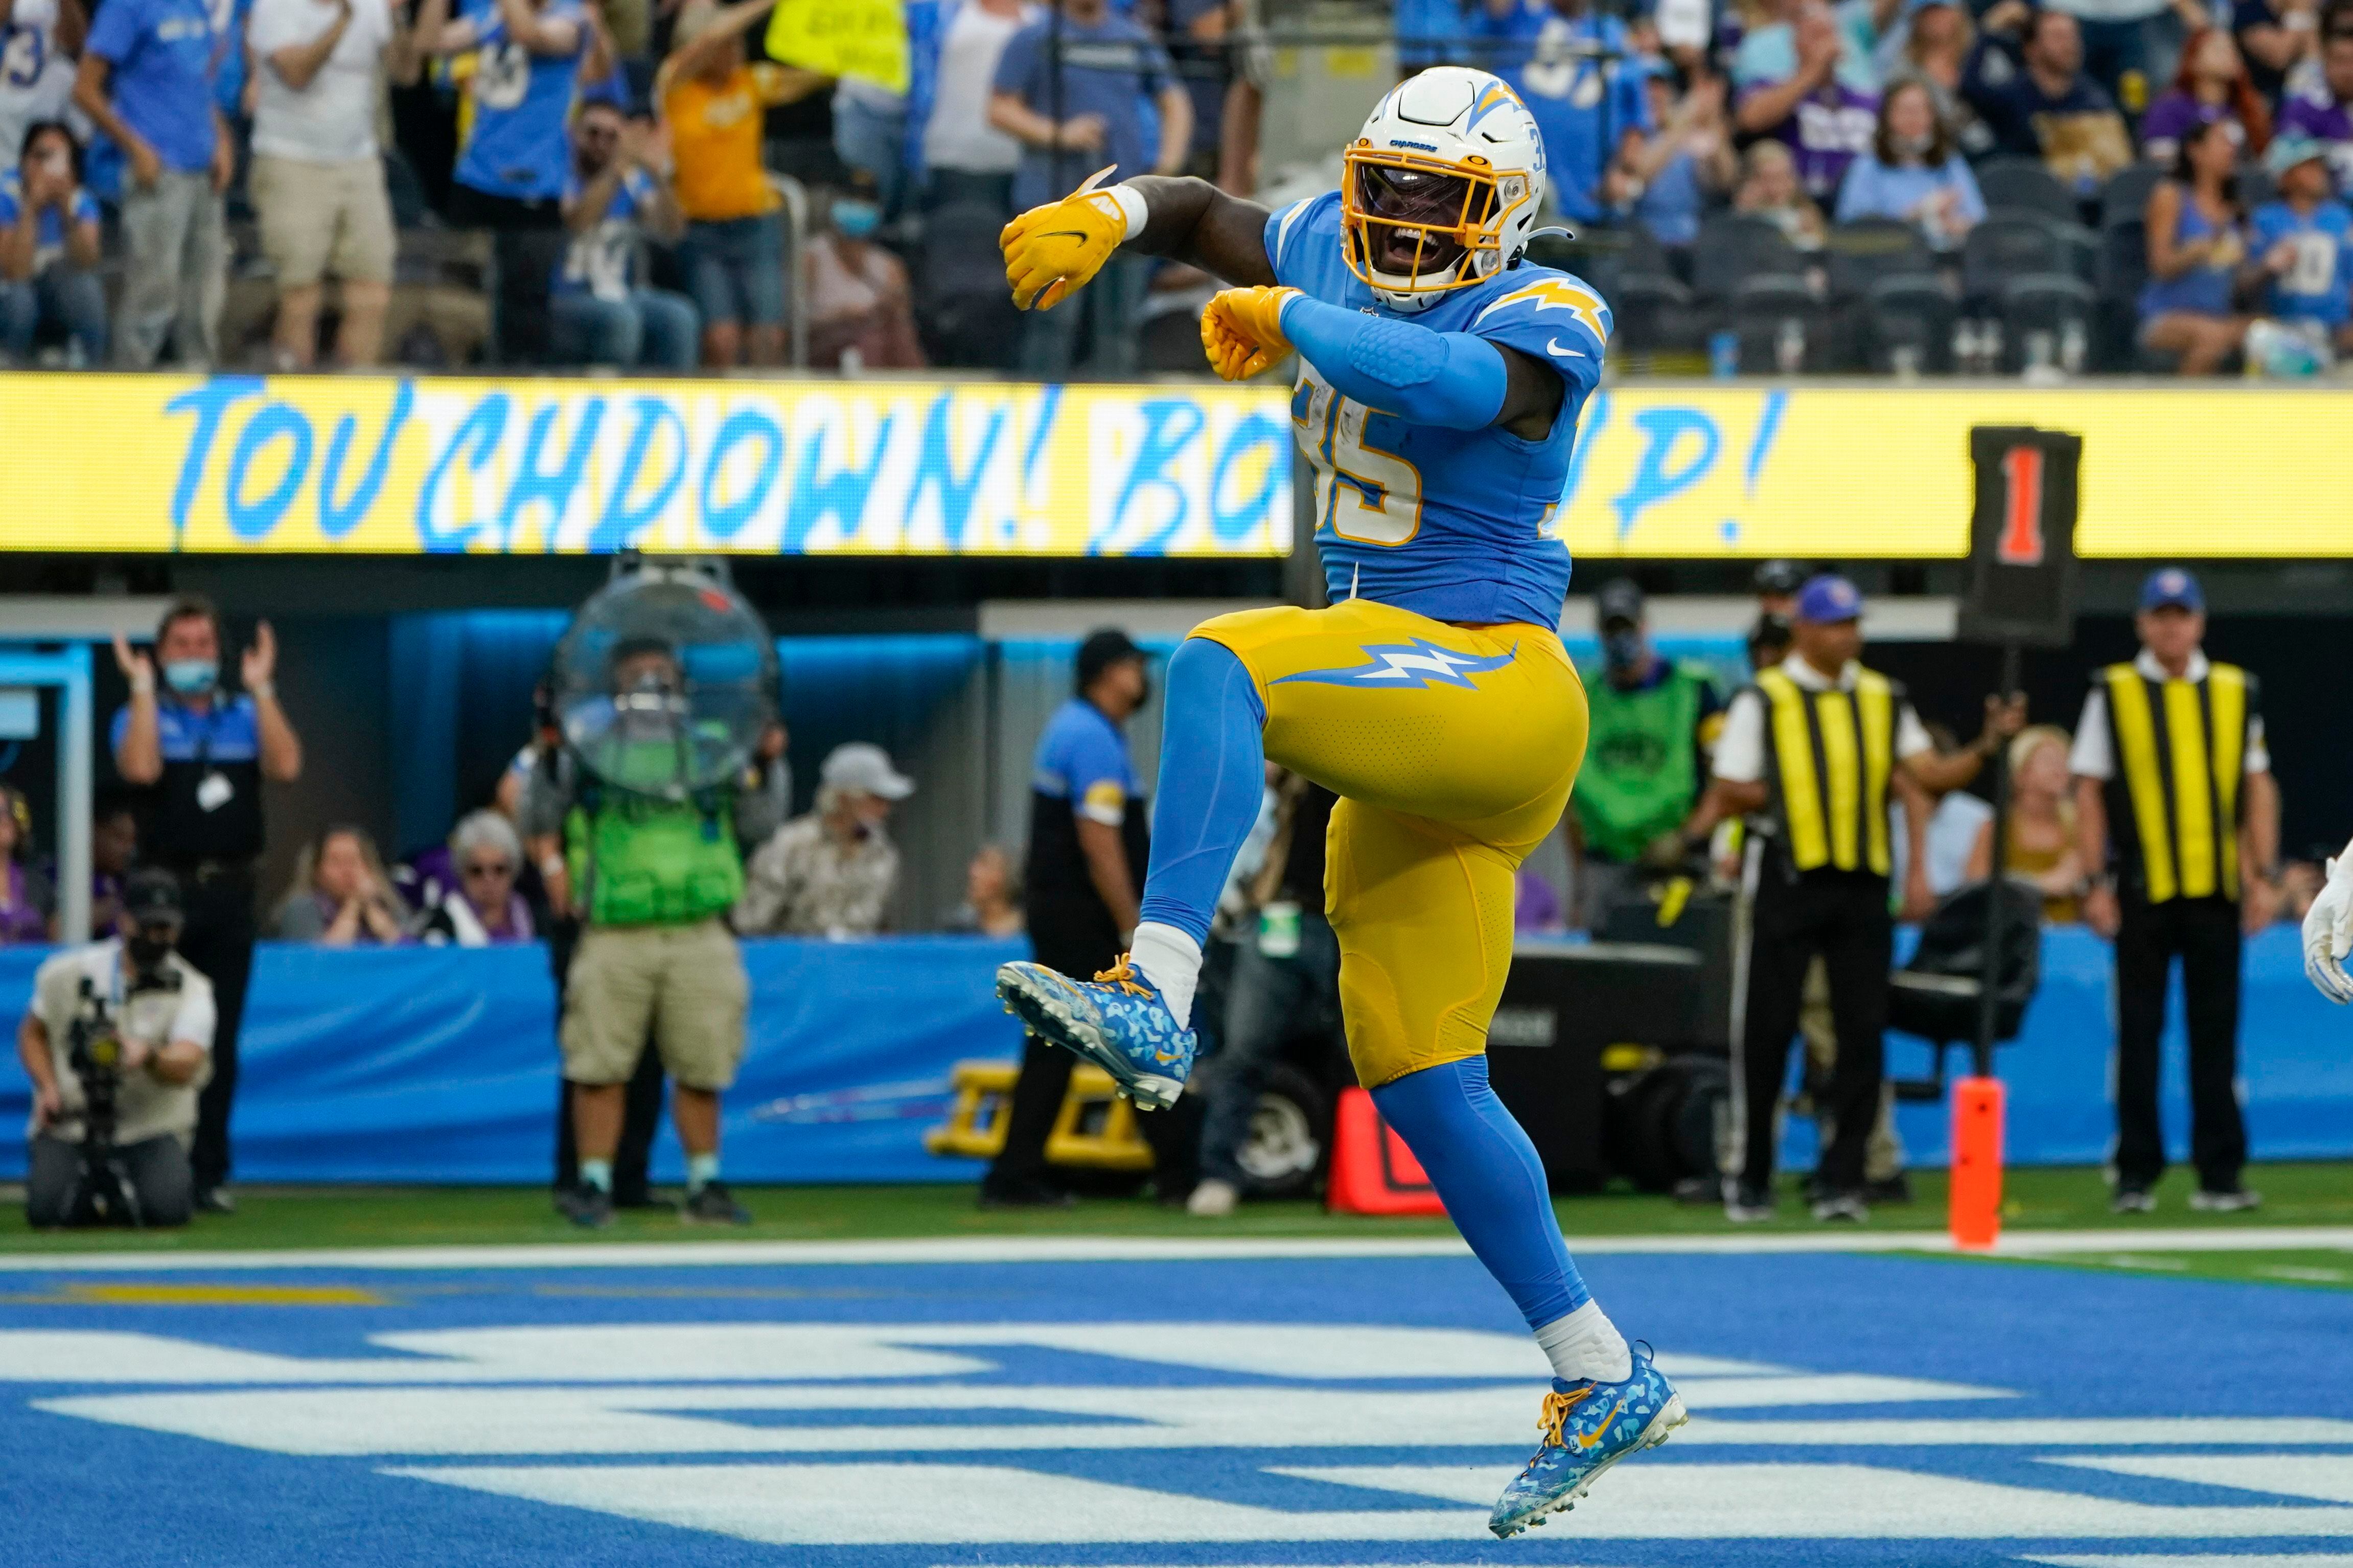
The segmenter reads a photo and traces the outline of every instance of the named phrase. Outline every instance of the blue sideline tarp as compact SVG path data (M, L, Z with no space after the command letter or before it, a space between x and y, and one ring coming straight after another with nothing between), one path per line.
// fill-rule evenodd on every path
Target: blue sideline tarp
M259 951L246 1021L235 1128L237 1179L250 1181L531 1183L548 1179L557 1079L552 988L543 948L343 950L268 943ZM725 1155L730 1176L744 1182L901 1182L969 1179L976 1167L926 1155L920 1133L945 1113L949 1070L964 1058L1011 1058L1019 1037L991 994L990 972L1021 946L979 939L911 936L854 944L774 938L744 944L753 994L747 1060L726 1102ZM2279 926L2249 945L2242 1037L2251 1139L2258 1159L2353 1155L2353 1016L2323 1002L2304 979L2295 930ZM2046 932L2043 981L2020 1042L2000 1051L2000 1069L2010 1084L2009 1158L2015 1163L2094 1163L2105 1155L2112 1127L2107 1091L2110 1005L2107 948L2084 931ZM27 1090L19 1072L0 1072L0 1173L21 1174ZM1924 1104L1900 1113L1915 1163L1941 1164L1946 1145L1943 1109ZM41 950L0 949L0 1015L21 1015ZM2167 1127L2178 1153L2187 1142L2179 1024L2168 1043ZM1918 1042L1890 1035L1891 1070L1916 1074L1926 1053ZM1788 1150L1794 1164L1810 1163L1811 1131L1793 1121ZM677 1179L677 1148L665 1131L657 1173Z

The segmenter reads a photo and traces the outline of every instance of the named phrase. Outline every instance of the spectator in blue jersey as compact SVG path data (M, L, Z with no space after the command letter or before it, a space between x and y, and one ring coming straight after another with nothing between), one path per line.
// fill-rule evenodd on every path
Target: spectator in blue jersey
M1941 251L1957 249L1969 229L1985 217L1985 203L1968 164L1950 141L1927 85L1915 78L1896 84L1883 98L1871 150L1850 163L1840 188L1835 216L1840 224L1865 218L1888 218L1917 226L1932 247Z
M455 169L449 216L456 225L492 231L499 279L493 318L501 355L510 363L543 363L551 357L550 291L567 241L560 203L572 160L566 124L595 35L578 0L465 0L461 16L449 17L450 0L423 0L415 31L415 47L427 56L474 52L472 128Z
M2246 254L2232 185L2237 149L2223 121L2196 125L2184 133L2172 174L2151 190L2145 211L2148 276L2138 302L2140 343L2152 350L2178 354L2179 374L2214 374L2244 341L2248 321L2233 308L2237 269Z
M573 237L552 303L557 355L563 363L688 371L697 363L699 318L692 303L683 296L646 285L639 253L646 236L673 243L684 229L672 185L667 135L649 121L629 122L610 101L596 100L582 104L574 127L575 155L563 198L564 219Z
M1477 32L1493 46L1486 67L1512 84L1534 116L1543 137L1551 195L1560 215L1573 224L1588 225L1606 221L1632 194L1631 166L1653 126L1643 69L1637 64L1626 28L1617 17L1595 13L1589 0L1485 0Z
M1100 183L1104 188L1139 174L1176 174L1184 166L1192 138L1192 102L1176 79L1168 54L1145 27L1113 11L1107 0L1060 0L1059 12L1024 27L1008 41L997 63L989 110L989 122L1024 144L1014 183L1013 205L1017 213L1059 200L1107 163L1113 166ZM1132 374L1138 362L1134 324L1152 263L1144 256L1115 254L1077 300L1025 314L1019 366L1026 376L1059 380L1071 369L1082 313L1094 337L1089 367L1103 374ZM1156 105L1160 122L1157 146L1146 145L1145 99Z
M1480 0L1396 0L1393 26L1399 75L1403 78L1440 64L1475 64L1467 43L1475 25L1470 12Z
M2268 148L2265 162L2278 183L2278 197L2258 207L2251 217L2251 248L2267 277L2267 306L2270 315L2285 321L2314 323L2330 339L2338 353L2353 353L2353 306L2348 306L2348 284L2353 284L2353 211L2334 194L2324 146L2307 138L2284 135Z
M115 639L115 659L132 694L111 725L111 751L122 781L135 792L139 840L147 863L173 872L181 889L185 919L177 951L211 982L218 1011L214 1076L204 1089L191 1155L197 1208L224 1214L234 1209L226 1186L230 1171L229 1118L237 1080L237 1044L256 936L256 864L264 846L263 784L293 783L302 773L302 746L275 693L277 647L269 623L261 622L239 662L239 690L232 693L222 679L223 638L217 613L206 600L187 595L174 601L161 617L152 657Z
M36 121L26 132L22 161L15 171L0 174L0 357L21 365L28 362L42 325L61 330L82 363L102 363L107 345L106 300L97 270L100 258L100 216L96 201L80 184L80 152L67 126L58 121Z
M217 359L217 324L225 293L227 247L222 195L234 174L235 147L212 96L216 71L227 42L217 33L206 0L110 0L93 22L75 84L75 104L121 149L127 163L121 214L126 263L112 344L116 363L132 369L153 366L169 335L184 367L207 367Z

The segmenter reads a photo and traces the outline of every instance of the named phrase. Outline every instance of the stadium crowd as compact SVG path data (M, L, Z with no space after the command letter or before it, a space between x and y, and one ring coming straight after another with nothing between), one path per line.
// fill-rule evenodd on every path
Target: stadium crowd
M873 33L838 76L812 70L808 0L9 0L0 10L0 355L37 364L435 365L686 367L785 364L798 336L818 368L982 367L1043 375L1201 370L1189 331L1206 280L1187 268L1123 259L1072 308L1020 319L1003 297L994 237L1008 214L1058 195L1097 169L1198 173L1231 189L1287 197L1329 187L1337 162L1260 168L1260 112L1278 39L1307 39L1247 0L923 0L854 10ZM2353 163L2353 6L2317 0L2067 0L2032 10L2021 0L1649 0L1625 10L1588 0L1398 0L1391 18L1399 70L1459 61L1502 73L1543 126L1564 259L1603 288L1630 354L1707 353L1719 370L2212 371L2242 357L2274 374L2310 374L2348 343Z

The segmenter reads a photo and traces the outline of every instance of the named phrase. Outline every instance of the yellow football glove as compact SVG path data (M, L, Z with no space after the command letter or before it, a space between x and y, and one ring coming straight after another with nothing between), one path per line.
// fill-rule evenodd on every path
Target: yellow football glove
M1201 317L1201 338L1208 363L1221 378L1233 382L1258 375L1293 353L1293 346L1281 331L1280 319L1284 302L1300 292L1293 288L1261 286L1223 289L1214 296Z
M1095 183L1113 172L1113 165L1097 173L1062 201L1033 208L1014 218L1000 233L1000 244L1014 302L1020 310L1048 310L1092 279L1125 237L1126 218L1115 196L1094 188Z

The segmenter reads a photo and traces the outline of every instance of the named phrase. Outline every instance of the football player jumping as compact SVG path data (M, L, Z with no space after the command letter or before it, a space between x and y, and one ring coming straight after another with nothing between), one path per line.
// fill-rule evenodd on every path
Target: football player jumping
M1001 237L1016 304L1046 310L1085 284L1118 247L1192 263L1229 281L1201 321L1209 363L1230 381L1300 354L1291 420L1316 473L1317 531L1332 605L1229 614L1200 625L1170 658L1155 836L1133 952L1091 983L1028 963L1000 969L998 993L1034 1031L1105 1069L1142 1104L1173 1104L1194 1060L1191 1014L1202 946L1221 886L1257 814L1268 758L1333 789L1326 900L1342 954L1340 994L1356 1074L1425 1168L1468 1243L1523 1312L1555 1371L1536 1454L1495 1505L1490 1527L1506 1537L1573 1503L1610 1464L1664 1439L1686 1416L1677 1392L1593 1301L1563 1243L1538 1155L1490 1087L1483 1048L1513 951L1515 868L1560 818L1587 742L1587 701L1556 633L1571 559L1548 526L1566 489L1580 407L1598 382L1611 321L1607 305L1577 278L1524 261L1546 190L1545 157L1535 121L1506 84L1490 73L1442 66L1388 92L1345 153L1343 189L1271 213L1192 179L1141 177L1021 214Z

